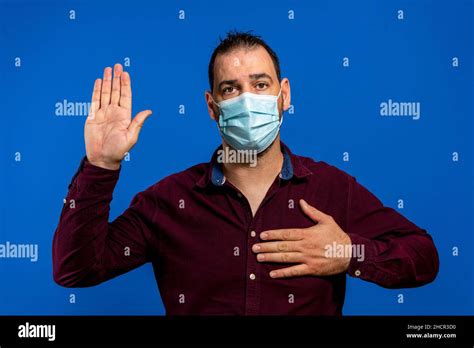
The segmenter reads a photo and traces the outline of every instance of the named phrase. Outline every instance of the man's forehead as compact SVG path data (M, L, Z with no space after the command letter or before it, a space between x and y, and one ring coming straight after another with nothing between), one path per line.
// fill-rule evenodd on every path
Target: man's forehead
M215 80L218 84L220 80L245 78L249 78L249 75L259 73L266 73L271 76L275 76L275 73L272 59L266 50L260 46L251 49L239 48L217 56L214 67L215 71Z

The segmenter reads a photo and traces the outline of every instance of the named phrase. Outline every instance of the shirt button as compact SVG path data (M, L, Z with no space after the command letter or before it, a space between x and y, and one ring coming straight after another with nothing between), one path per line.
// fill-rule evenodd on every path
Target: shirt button
M237 195L240 199L242 196L243 195L239 192L238 191Z
M251 231L250 235L252 236L250 237L255 237L256 236L256 232L255 231Z
M255 280L256 277L255 274L251 273L249 277L250 277L251 280Z
M356 270L354 274L358 277L359 276L361 275L361 271L360 270Z

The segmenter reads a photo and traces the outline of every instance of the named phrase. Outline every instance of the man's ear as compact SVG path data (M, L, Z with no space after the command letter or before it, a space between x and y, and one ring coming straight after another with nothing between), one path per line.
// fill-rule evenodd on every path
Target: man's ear
M281 96L283 103L283 111L287 111L289 108L291 104L291 90L289 80L288 78L283 78L281 81Z
M211 91L206 90L205 93L206 104L207 106L209 115L212 120L217 121L218 119L218 114L216 110L217 109L214 103L213 102L212 94Z

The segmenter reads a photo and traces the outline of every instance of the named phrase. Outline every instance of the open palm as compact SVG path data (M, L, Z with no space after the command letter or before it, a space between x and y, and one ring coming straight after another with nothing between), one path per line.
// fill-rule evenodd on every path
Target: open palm
M116 64L114 68L114 73L112 78L112 69L108 67L104 69L104 73L103 80L99 79L95 81L90 112L85 124L84 132L87 158L92 164L109 169L118 169L121 161L126 153L134 146L137 141L140 130L144 122L151 114L151 110L147 110L139 112L132 121L132 99L130 75L123 71L121 64Z

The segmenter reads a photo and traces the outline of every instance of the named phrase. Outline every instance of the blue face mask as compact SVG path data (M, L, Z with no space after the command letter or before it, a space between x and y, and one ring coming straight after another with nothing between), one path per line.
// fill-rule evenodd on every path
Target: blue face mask
M227 144L238 150L256 150L258 154L270 146L277 137L283 118L279 119L279 114L277 101L281 93L281 88L277 96L256 94L248 92L243 93L239 96L216 103L213 101L219 108L220 112L218 124L221 135Z

